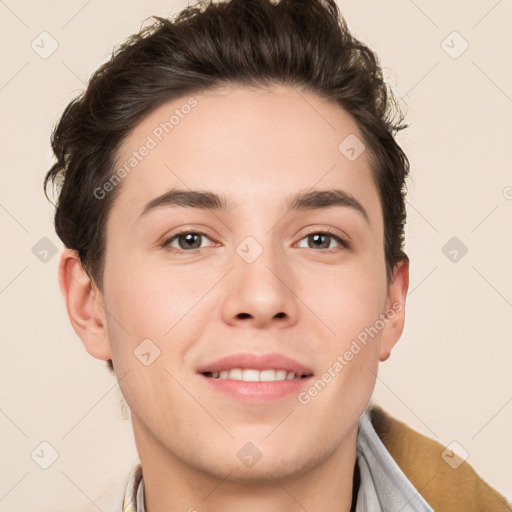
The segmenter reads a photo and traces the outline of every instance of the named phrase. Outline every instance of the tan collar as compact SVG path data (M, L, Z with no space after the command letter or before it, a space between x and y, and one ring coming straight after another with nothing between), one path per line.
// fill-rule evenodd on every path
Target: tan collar
M512 507L502 495L484 481L469 464L461 459L454 453L446 452L446 447L436 441L417 432L402 422L392 417L377 405L372 405L369 409L372 425L388 451L409 480L436 512L479 512L483 511L504 512L511 512Z

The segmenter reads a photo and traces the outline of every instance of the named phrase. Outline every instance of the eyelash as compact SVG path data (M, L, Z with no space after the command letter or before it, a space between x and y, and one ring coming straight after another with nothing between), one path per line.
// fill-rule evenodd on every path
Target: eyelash
M184 230L174 234L172 237L168 238L163 242L162 247L177 254L194 254L201 250L201 248L189 250L185 250L172 248L168 245L180 236L188 234L193 234L205 236L211 240L214 241L207 233L195 230ZM315 234L326 235L334 239L345 249L350 249L351 247L350 243L345 238L341 237L333 231L327 228L320 231L312 231L301 238L300 241ZM336 248L332 249L320 249L308 248L308 249L319 252L328 253L337 253Z

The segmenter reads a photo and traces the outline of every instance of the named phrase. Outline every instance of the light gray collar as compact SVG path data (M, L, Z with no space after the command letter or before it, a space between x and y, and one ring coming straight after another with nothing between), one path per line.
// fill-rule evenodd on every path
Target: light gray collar
M408 479L396 463L378 436L371 422L368 409L359 421L359 429L357 441L357 457L360 474L360 483L357 500L356 512L434 512Z

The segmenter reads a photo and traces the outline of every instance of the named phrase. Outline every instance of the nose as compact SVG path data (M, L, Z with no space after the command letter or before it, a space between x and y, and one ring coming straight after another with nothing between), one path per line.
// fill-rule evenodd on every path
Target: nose
M288 327L297 322L298 308L298 298L294 291L293 274L283 255L278 255L269 248L265 248L261 254L252 262L248 262L235 251L233 255L233 269L227 277L226 287L226 294L222 309L223 320L230 325L245 325L259 328L263 328L273 325L283 328Z

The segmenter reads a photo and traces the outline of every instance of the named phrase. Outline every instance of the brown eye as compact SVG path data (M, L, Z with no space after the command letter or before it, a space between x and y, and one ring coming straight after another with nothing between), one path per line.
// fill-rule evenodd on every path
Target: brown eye
M172 248L184 251L189 251L199 249L206 246L203 245L204 239L210 240L209 238L205 233L188 231L177 234L168 239L165 243L165 247L172 247Z
M306 240L307 242L306 248L327 250L335 248L336 244L343 247L348 248L348 243L342 238L338 236L328 232L315 232L317 233L312 233L303 238L301 241ZM330 244L334 241L334 246ZM299 246L304 247L304 244Z
M180 248L185 249L195 249L201 247L202 235L195 233L187 233L189 234L179 235L177 239L179 244Z
M329 248L330 244L331 238L329 235L321 234L314 234L307 237L308 241L308 246L311 248Z

